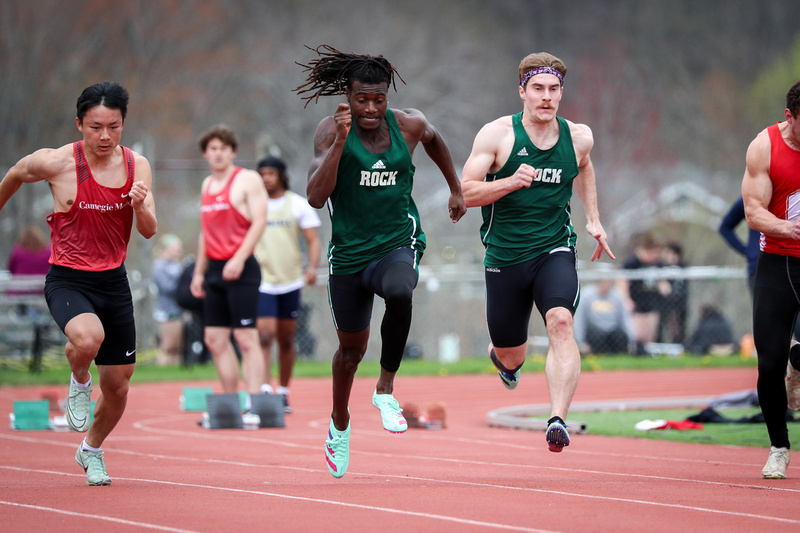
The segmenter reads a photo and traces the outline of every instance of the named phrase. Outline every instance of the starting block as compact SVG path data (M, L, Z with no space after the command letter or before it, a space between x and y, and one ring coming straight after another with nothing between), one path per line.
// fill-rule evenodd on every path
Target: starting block
M259 428L279 427L285 427L284 410L282 395L260 394L250 396L250 412L260 417Z
M242 412L240 404L240 396L237 394L210 394L206 397L207 411L208 416L207 425L208 429L243 429L243 424Z
M50 410L49 401L45 399L44 400L26 401L16 400L12 403L14 412L11 416L11 428L19 430L45 430L50 429L49 410Z
M207 404L206 397L213 394L213 389L209 387L201 388L184 387L180 400L181 410L186 411L207 411Z

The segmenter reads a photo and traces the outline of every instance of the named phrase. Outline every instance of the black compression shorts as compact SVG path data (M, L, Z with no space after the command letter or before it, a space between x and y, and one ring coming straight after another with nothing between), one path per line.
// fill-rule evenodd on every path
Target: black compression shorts
M489 333L493 345L501 348L516 347L527 343L530 318L534 303L544 319L548 310L557 307L564 307L574 315L579 299L579 286L576 268L576 257L573 249L541 255L525 262L510 266L497 268L489 267L485 268L486 289L486 308Z
M418 272L415 260L415 251L410 248L400 248L391 252L384 257L372 263L360 272L354 274L338 275L331 275L328 282L329 302L336 330L352 333L362 331L369 326L372 313L374 294L385 298L382 288L384 275L389 267L398 262L407 264L409 269L401 274L404 284L409 286L412 291L416 284L418 277Z
M47 275L45 283L45 297L50 311L56 323L64 332L68 323L76 316L86 313L95 314L100 320L106 333L95 360L96 365L118 365L135 363L136 334L132 296L124 265L110 271L96 272L84 271L53 265Z

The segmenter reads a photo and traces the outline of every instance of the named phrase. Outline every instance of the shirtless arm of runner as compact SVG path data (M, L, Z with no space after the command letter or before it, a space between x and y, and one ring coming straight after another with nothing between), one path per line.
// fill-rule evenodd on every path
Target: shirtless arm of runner
M466 213L466 207L459 179L454 167L449 149L445 141L436 129L425 117L422 113L416 110L407 110L417 116L417 120L421 120L424 128L420 140L426 152L442 173L450 190L450 196L448 202L448 213L454 224Z
M336 186L338 166L351 125L352 119L349 105L342 103L337 108L335 114L322 120L317 129L314 139L314 158L310 166L307 188L307 200L311 206L318 209L323 207Z
M205 241L203 232L201 230L199 235L197 253L194 271L190 286L190 291L195 298L201 299L205 297L204 283L208 262L205 249Z
M767 130L763 130L751 143L746 154L746 168L742 183L742 192L747 223L753 229L772 237L783 238L800 239L800 218L793 220L780 219L770 212L768 208L773 193L772 182L769 175L770 155L771 146Z
M303 236L307 244L308 262L304 277L306 285L315 285L317 280L317 271L321 254L321 244L317 227L302 229Z
M462 190L467 207L477 207L490 204L514 191L531 185L536 173L534 168L526 164L521 165L514 174L506 178L486 182L485 178L488 173L498 171L506 161L499 161L499 153L503 142L513 142L513 130L511 126L510 117L503 117L485 125L478 133L473 143L472 151L462 171ZM507 139L510 133L512 139Z
M242 273L245 261L253 254L254 247L262 235L266 227L267 213L267 196L262 179L255 171L247 170L242 170L237 181L245 187L245 199L247 212L250 216L251 224L246 233L241 244L232 258L229 259L223 267L222 276L224 280L238 280Z
M573 187L583 205L587 220L586 227L588 233L597 240L597 245L590 261L598 260L604 251L612 260L616 258L607 243L607 235L599 219L599 215L595 174L590 156L590 152L593 145L593 138L591 130L586 125L569 124L578 162L579 172L573 183Z
M59 158L57 149L41 149L24 157L11 168L0 182L0 212L9 200L19 189L23 183L32 183L44 180L48 180L55 176L64 169L64 162Z
M146 158L138 154L134 154L136 158L135 163L136 173L133 185L129 194L131 205L135 213L136 229L142 236L148 239L157 233L157 221L155 208L155 204L152 193L152 173L150 165Z

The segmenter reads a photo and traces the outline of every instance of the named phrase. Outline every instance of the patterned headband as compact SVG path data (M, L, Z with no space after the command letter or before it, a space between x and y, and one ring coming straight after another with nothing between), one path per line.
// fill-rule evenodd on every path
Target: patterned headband
M531 70L525 73L520 80L520 86L524 86L529 79L534 76L540 74L545 73L555 75L559 79L562 86L564 81L562 73L556 69L549 67L540 67Z

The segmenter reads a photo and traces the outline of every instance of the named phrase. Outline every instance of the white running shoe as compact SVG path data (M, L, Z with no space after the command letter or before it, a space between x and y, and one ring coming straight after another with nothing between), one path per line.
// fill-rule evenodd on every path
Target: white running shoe
M762 471L762 475L764 479L786 479L786 471L790 461L790 450L787 448L777 448L773 446L770 450L770 454L767 462Z
M85 471L88 485L96 486L111 485L111 479L107 472L103 459L103 451L94 452L82 450L82 442L79 446L75 457L76 461Z
M71 376L70 381L69 395L66 402L65 417L68 424L73 430L80 432L87 432L90 426L91 392L92 394L91 378L86 388L78 387Z

